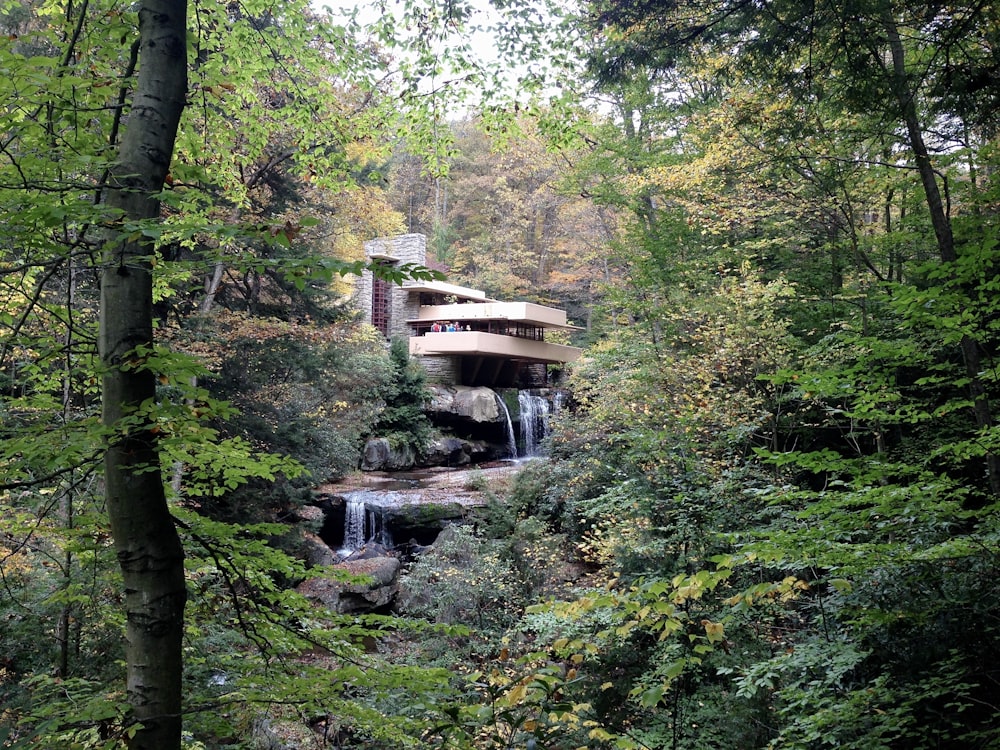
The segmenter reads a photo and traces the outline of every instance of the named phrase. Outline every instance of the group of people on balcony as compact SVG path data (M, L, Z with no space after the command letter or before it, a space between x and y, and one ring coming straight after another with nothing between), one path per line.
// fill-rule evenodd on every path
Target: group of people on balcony
M472 330L471 325L467 324L463 328L461 324L457 322L446 322L444 323L435 321L430 328L430 332L447 332L468 331Z
M475 329L469 323L463 324L459 321L435 321L428 329L422 328L419 333L458 332L470 332L476 330L501 335L538 340L544 340L543 328L532 326L512 326L502 322L494 322L478 323Z

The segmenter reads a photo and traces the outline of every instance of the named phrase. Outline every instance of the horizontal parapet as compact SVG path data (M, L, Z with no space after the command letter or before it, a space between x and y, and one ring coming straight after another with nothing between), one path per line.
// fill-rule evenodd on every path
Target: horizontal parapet
M410 354L416 356L439 355L472 355L498 357L516 360L554 364L575 361L581 354L580 348L537 340L477 331L460 331L454 332L428 333L422 336L411 337L409 341Z
M418 310L418 317L407 321L412 325L428 324L437 321L457 321L463 323L473 323L479 321L506 321L544 328L560 328L569 329L577 327L568 324L565 311L527 302L487 302L483 303L465 303L441 305L421 305Z

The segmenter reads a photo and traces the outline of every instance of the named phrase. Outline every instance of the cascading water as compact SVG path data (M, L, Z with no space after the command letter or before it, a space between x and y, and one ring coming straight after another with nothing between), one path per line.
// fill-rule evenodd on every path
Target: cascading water
M355 497L352 492L352 496L345 497L345 515L344 536L341 554L349 554L363 547L366 541L366 506L364 497Z
M392 542L379 514L368 506L368 501L373 495L379 495L365 490L345 493L345 512L343 541L338 553L343 557L359 550L367 544L373 541L377 541L387 548L391 548Z
M566 393L563 391L556 391L553 396L553 411L556 415L560 414L565 406L566 400Z
M524 457L531 457L539 455L541 442L548 432L549 403L546 397L532 394L528 391L519 391L518 396L520 416L520 426L522 441L524 448Z
M506 421L508 448L509 458L517 458L517 444L510 413L504 400L498 393L496 398L505 417Z

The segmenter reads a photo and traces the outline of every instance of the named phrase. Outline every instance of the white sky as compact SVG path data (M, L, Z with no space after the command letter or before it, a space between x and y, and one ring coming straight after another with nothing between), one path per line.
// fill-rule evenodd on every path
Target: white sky
M359 22L366 24L374 22L385 12L395 12L398 18L402 13L403 0L324 0L313 0L314 7L323 10L328 10L336 16L356 9ZM469 46L477 63L485 67L500 66L500 52L497 38L488 31L475 30L462 35L438 41L439 48L443 54L448 46L456 47L464 43ZM479 29L488 29L502 21L500 13L491 5L490 0L465 0L475 13L467 25ZM510 90L508 94L513 97L517 89L517 80L528 72L528 65L509 65L503 76ZM450 73L446 72L438 79L429 79L426 83L428 88L445 82ZM441 7L448 0L423 0L426 4ZM538 2L537 7L540 13L544 4Z

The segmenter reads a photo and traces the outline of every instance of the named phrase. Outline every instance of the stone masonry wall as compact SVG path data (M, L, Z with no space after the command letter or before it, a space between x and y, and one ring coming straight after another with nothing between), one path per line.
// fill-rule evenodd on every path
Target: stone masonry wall
M363 321L370 324L372 320L373 275L370 271L365 270L360 278L356 281L353 297L355 308L361 313Z
M364 243L366 258L370 258L374 255L392 256L394 264L414 264L423 265L426 261L426 236L414 233L385 238L378 238ZM411 333L410 328L406 321L417 316L419 307L419 301L416 295L407 294L402 288L394 285L392 289L388 330L390 338L408 338ZM374 281L372 271L365 270L356 287L355 297L358 307L366 322L372 323L372 300Z
M460 358L449 356L422 356L420 361L426 373L428 382L444 385L459 385L461 380L460 373Z
M408 234L371 240L364 244L366 257L370 259L373 255L393 257L391 263L424 265L426 261L426 237L421 234ZM406 293L405 289L394 285L392 289L388 327L389 337L407 339L412 333L407 321L417 317L419 312L419 295ZM459 357L449 356L428 356L419 358L429 382L445 385L458 385L461 381L461 362ZM372 302L374 279L372 272L366 270L358 281L355 291L355 301L366 322L372 323Z

